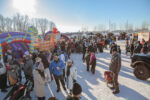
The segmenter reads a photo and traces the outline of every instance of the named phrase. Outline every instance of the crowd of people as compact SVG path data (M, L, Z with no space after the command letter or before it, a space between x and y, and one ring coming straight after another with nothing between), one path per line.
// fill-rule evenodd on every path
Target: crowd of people
M1 92L8 92L7 89L8 88L13 86L17 83L22 81L24 77L27 80L25 81L30 80L33 84L32 88L34 88L35 95L37 96L38 100L45 100L45 84L50 84L51 81L54 80L56 84L57 88L57 90L55 91L59 92L61 91L60 84L60 82L64 90L68 95L67 100L80 100L80 96L82 91L82 89L79 83L77 83L77 69L74 65L73 61L70 56L71 53L70 48L66 47L63 43L65 43L64 41L60 43L62 44L56 44L54 49L50 52L51 51L41 51L35 50L32 54L28 51L27 50L24 54L20 54L20 55L16 57L15 54L14 56L12 50L7 50L7 51L4 56L0 56L0 86ZM24 74L24 75L22 74L23 72Z
M71 53L82 53L82 58L83 62L86 62L87 69L87 72L89 72L91 67L91 71L93 75L95 74L96 64L96 56L95 54L99 52L103 52L103 49L108 47L109 44L108 39L104 38L104 43L102 43L101 39L85 38L82 39L78 41L66 42L64 41L55 43L54 45L54 49L51 51L41 51L35 50L32 54L28 51L27 50L24 54L20 51L19 55L17 57L13 54L12 50L7 50L7 51L4 56L0 56L0 84L1 92L7 92L7 88L11 87L9 86L13 86L18 82L22 82L23 76L22 77L22 72L24 72L24 77L25 75L26 80L30 80L34 83L33 86L36 95L38 99L39 100L45 100L45 84L49 84L53 79L55 82L57 87L56 91L59 92L61 91L60 84L60 82L62 86L64 91L69 91L68 94L67 100L80 100L81 92L82 94L82 89L77 79L77 69L72 59L71 58ZM121 51L120 46L119 46L113 42L111 42L110 49L110 53L112 56L109 68L112 73L112 77L113 81L111 89L114 89L113 93L116 94L120 92L119 87L118 78L119 72L121 68ZM146 53L147 51L145 49L146 42L143 43L143 47L139 41L137 46L135 46L131 42L130 51L132 56L134 52L135 53L139 53L141 52ZM129 47L127 42L126 48L128 52Z
M150 46L149 42L146 42L143 38L142 41L135 41L131 40L130 44L128 38L126 41L126 54L127 56L129 51L131 56L134 54L143 53L144 54L148 54L150 51Z

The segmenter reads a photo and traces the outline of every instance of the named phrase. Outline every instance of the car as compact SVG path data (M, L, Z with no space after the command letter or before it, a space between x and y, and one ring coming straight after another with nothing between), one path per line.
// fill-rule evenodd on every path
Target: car
M131 59L132 60L131 63L131 67L135 68L134 69L134 71L133 71L135 76L139 79L144 80L148 80L146 79L150 78L150 54L136 54L132 56Z

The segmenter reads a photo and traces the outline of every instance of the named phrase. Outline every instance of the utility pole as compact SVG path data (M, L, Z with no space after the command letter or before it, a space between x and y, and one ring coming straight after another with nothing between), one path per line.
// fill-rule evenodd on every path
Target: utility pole
M128 21L127 19L126 26L126 31L128 34Z
M109 18L109 20L109 33L110 31L110 25L111 23Z

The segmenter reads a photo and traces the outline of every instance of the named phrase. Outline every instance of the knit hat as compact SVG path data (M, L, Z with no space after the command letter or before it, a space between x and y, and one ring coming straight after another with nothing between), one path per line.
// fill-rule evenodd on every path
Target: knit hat
M73 94L73 95L77 95L81 94L82 90L81 86L79 85L81 84L75 83L74 82L72 90Z

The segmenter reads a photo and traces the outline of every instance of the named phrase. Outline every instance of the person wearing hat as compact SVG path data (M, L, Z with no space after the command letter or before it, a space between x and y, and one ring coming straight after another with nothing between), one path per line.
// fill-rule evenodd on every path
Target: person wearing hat
M96 57L94 52L91 52L90 60L91 70L91 71L94 76L95 72L96 62Z
M32 72L33 62L30 56L31 55L26 55L25 58L25 63L23 67L24 72L26 79L27 81L27 79L32 80Z
M74 65L73 67L73 62L70 58L67 63L67 67L65 73L66 71L66 76L65 74L66 78L67 87L70 91L71 94L72 92L73 83L75 83L77 79L77 69Z
M59 59L59 55L57 54L55 54L54 57L54 59L51 63L49 67L51 75L52 74L53 74L56 82L57 88L57 92L61 91L60 90L60 86L59 79L62 85L64 90L66 90L65 83L64 84L63 70L65 67L65 65L63 61Z
M112 50L113 48L117 49L117 45L113 42L111 45L110 54L112 54Z
M82 89L80 85L81 84L75 83L73 85L72 91L72 95L67 95L69 96L65 99L68 100L80 100L82 91Z
M113 87L110 88L116 90L112 92L114 93L112 94L116 94L120 92L119 88L118 77L121 67L121 57L119 53L117 53L117 49L115 48L113 48L112 51L112 56L110 64L109 69L112 73L113 83Z
M90 62L91 52L88 52L87 56L85 58L86 60L87 70L89 73Z
M121 56L121 51L120 46L117 46L117 51Z
M44 82L45 79L44 66L40 58L38 58L37 61L38 65L33 71L34 86L34 90L36 95L38 98L38 100L45 100L45 80Z
M42 62L44 66L44 70L46 78L46 80L44 81L48 82L52 81L51 80L49 68L49 63L46 57L46 55L41 53L40 55L39 53L39 57L40 57Z
M82 59L84 63L85 60L85 56L87 47L86 46L86 42L84 40L83 44L82 48L83 46L82 55L83 53Z

